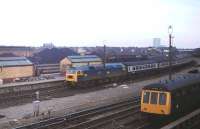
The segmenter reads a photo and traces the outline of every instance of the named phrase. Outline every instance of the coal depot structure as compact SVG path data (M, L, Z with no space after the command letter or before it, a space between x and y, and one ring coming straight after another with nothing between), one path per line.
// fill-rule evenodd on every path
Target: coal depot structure
M34 75L34 66L32 62L30 61L25 57L0 57L0 79L3 80L4 83L9 82L11 82L19 78L21 78L30 77Z

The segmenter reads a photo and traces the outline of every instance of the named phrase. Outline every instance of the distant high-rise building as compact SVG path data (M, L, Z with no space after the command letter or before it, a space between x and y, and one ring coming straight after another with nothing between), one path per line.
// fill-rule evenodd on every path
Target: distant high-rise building
M79 53L81 55L85 55L87 51L83 48L82 47L78 47L80 48L77 48L77 53Z
M159 38L153 38L153 47L160 47L161 45L161 39Z
M54 44L52 43L44 43L43 46L43 48L47 48L50 49L54 48Z

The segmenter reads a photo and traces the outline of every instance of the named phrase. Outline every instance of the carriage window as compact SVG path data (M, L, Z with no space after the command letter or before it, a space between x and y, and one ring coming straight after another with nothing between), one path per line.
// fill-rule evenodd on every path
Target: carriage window
M143 95L143 103L149 103L149 100L150 92L144 92Z
M132 71L132 67L130 65L128 68L128 72L131 72Z
M160 105L165 105L166 103L166 93L160 93L159 102Z
M155 92L151 92L151 102L149 103L153 104L157 104L158 95L159 94Z

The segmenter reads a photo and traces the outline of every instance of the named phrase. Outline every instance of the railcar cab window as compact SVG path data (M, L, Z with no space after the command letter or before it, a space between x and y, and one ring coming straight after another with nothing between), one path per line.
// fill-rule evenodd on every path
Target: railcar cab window
M166 105L166 93L160 93L159 96L159 104L162 105Z
M143 103L149 103L150 92L145 91L143 94Z
M90 71L91 70L95 70L95 67L93 66L89 66Z
M77 74L80 75L82 74L82 71L77 71Z
M159 94L155 92L151 92L151 99L150 103L153 104L157 104L158 95Z
M72 74L73 74L77 71L72 69L70 70L68 70L67 73Z

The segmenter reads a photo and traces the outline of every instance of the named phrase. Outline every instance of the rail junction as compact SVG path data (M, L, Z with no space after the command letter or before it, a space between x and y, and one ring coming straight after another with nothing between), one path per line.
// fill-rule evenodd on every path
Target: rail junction
M35 92L39 91L40 92L41 100L47 100L52 98L53 97L57 97L70 96L74 94L85 92L89 92L94 90L96 89L97 90L106 88L114 86L111 84L98 84L101 85L97 87L87 88L83 90L76 89L74 90L67 88L63 77L58 77L58 78L46 80L42 80L30 82L22 82L10 84L7 84L0 87L0 102L1 102L0 106L3 107L22 104L24 103L31 102L36 98ZM138 82L145 79L151 79L156 78L160 76L162 76L166 74L166 70L165 72L156 74L152 74L152 76L151 77L147 76L135 78L134 80L127 80L124 82L116 82L119 84L125 84L134 82ZM175 70L176 71L181 70L184 68L179 68L181 69ZM185 67L188 68L190 67ZM69 90L69 94L68 92Z
M143 123L141 122L141 118L140 116L140 120L136 119L139 115L137 110L139 107L136 103L132 103L131 106L126 105L126 108L122 106L115 110L114 108L111 112L107 111L104 111L107 113L92 115L87 118L80 118L78 124L75 123L77 122L72 120L78 116L72 114L77 114L83 112L91 110L96 110L94 104L92 107L91 104L88 99L88 105L78 111L63 112L59 114L66 114L63 119L57 115L54 117L51 116L51 119L48 119L59 123L61 122L62 124L59 125L66 125L68 126L64 128L75 128L79 126L84 127L89 125L93 126L87 128L99 128L103 127L106 128L110 128L114 126L121 128L125 125L129 128L133 128L133 126L139 129L140 128L150 128L150 123ZM107 86L106 86L102 89L109 90L107 94L121 94L125 93L124 96L135 97L139 95L140 95L139 90L145 85L153 81L163 79L161 78L157 79L157 76L150 78L144 82L140 80L132 82L126 82L126 84L117 84L117 87L113 87L113 85ZM57 91L53 85L55 85L55 81L54 83L53 81L47 85L45 84L40 83L41 86L48 86L42 88L44 92L43 93L41 89L41 96L45 96L51 94L58 94L61 92L55 92ZM38 89L33 88L36 86L32 86L32 88L34 92L28 92L31 86L27 89L28 93L27 91L25 95L21 94L20 89L18 93L19 95L19 101L21 101L20 98L25 97L27 98L29 96L30 99L33 99L34 94ZM39 117L39 119L34 117L35 121L29 121L28 123L34 123L37 121L41 121L40 124L45 121L48 117L43 118ZM103 103L103 104L98 105L98 108L103 107L107 110L105 106L111 105L112 99L107 104ZM60 91L64 91L62 89L67 87L61 87L63 86L58 80L57 84L62 86L57 86ZM15 95L11 96L11 97L10 101L15 100L16 100ZM0 96L0 97L5 98L2 101L6 99L9 100L9 97L5 97L5 93L4 95ZM2 114L9 110L6 110L2 113L0 109L0 117L5 115L4 114ZM84 95L86 99L89 97L89 95L92 99L92 95L90 96L90 94ZM186 72L191 68L181 71L181 73ZM105 98L104 94L100 91L102 98ZM69 89L67 89L69 94L69 92L74 92L73 90ZM19 125L13 125L12 127L18 128ZM38 127L38 129L42 129L47 126L42 126L44 127ZM116 93L112 93L111 90L113 91L116 88ZM134 112L129 112L129 108L135 110L131 110ZM8 90L10 93L16 90ZM90 93L97 96L98 97L97 93ZM168 77L163 75L162 74L163 78L167 78ZM21 125L27 125L27 123L22 123ZM117 95L115 99L120 97L122 97ZM128 114L133 114L129 118ZM99 125L94 123L98 122L96 123L103 123ZM26 83L23 88L26 89ZM74 97L72 96L68 98L72 99ZM109 116L113 118L115 119L109 119ZM97 100L100 104L102 102L98 100ZM82 92L82 93L87 92L87 90ZM119 98L118 100L114 102L119 102ZM77 96L82 94L79 93ZM56 124L52 124L53 125L57 126ZM76 89L77 91L81 89ZM81 97L79 98L81 102ZM77 98L73 100L78 100ZM65 119L67 118L72 118L70 119ZM49 91L49 93L47 92L45 91ZM57 106L59 107L59 103ZM23 105L20 107L24 107ZM101 111L97 111L95 112L99 112ZM115 116L115 114L119 114ZM100 120L98 119L102 119L102 121ZM50 122L50 123L54 123L54 122ZM51 125L51 124L47 124L47 125ZM95 89L92 90L95 91ZM64 121L65 124L63 124ZM30 105L29 108L31 107ZM134 124L139 124L137 125ZM48 127L51 128L50 126Z

